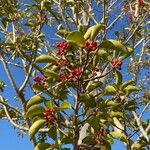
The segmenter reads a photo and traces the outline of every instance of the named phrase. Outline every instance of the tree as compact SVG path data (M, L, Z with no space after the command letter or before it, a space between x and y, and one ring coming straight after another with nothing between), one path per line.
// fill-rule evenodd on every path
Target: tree
M149 24L148 18L150 2L141 0L123 1L117 0L113 1L109 0L37 0L28 1L6 0L0 0L0 6L1 10L0 14L1 18L0 25L0 60L9 82L5 79L1 79L0 86L0 115L1 119L6 118L20 132L29 133L29 138L33 143L36 150L69 149L80 150L84 149L88 150L105 149L110 149L114 139L117 139L123 142L128 150L136 150L149 149L150 139L149 141L150 125L147 115L150 103L149 80L149 59ZM12 106L5 92L9 86L15 94L14 102L16 100L17 105ZM66 144L71 144L70 148L65 148ZM51 142L48 142L49 137Z

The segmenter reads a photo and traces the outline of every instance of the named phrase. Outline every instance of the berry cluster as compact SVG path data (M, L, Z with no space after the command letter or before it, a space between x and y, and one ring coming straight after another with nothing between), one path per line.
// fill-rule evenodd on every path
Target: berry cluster
M46 108L44 112L44 118L46 121L47 125L53 124L56 119L55 116L55 110L53 109Z
M115 59L112 59L111 64L113 69L118 68L120 70L121 70L122 62L122 61L117 58L113 58Z
M45 85L45 81L46 81L45 77L36 76L36 77L33 78L33 79L35 83L35 85L39 85L44 86Z
M76 78L80 77L82 73L81 69L75 69L73 70L72 70L70 75L71 75L72 78Z
M80 69L76 69L78 68L72 70L71 69L70 74L63 75L65 74L60 75L60 76L59 80L62 81L72 79L70 80L76 81L77 81L77 80L82 74L82 70Z
M97 48L97 42L91 41L92 40L87 40L84 44L80 46L80 48L85 49L87 49L85 50L92 52L90 51L95 51Z
M63 41L64 42L60 42L56 43L56 48L57 46L58 50L56 54L59 56L62 56L65 52L65 50L69 48L69 44L67 42Z

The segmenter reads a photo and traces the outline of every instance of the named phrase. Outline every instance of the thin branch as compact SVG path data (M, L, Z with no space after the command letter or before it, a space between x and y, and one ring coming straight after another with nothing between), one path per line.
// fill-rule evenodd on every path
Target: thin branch
M98 76L93 78L94 77L87 79L86 79L82 82L86 82L98 79L102 78L106 76L111 72L112 72L112 69L103 75Z
M4 110L8 119L13 126L19 129L24 131L28 131L28 128L23 126L21 126L15 123L10 116L9 112L8 111L6 106L4 104L3 106ZM4 100L2 96L0 94L0 98L3 103L4 101Z
M8 66L2 53L1 54L1 60L2 62L7 75L12 86L16 93L18 94L18 89L16 84L13 78Z
M132 113L139 128L141 132L148 142L149 142L149 138L147 134L142 125L140 120L135 112L136 111L132 111Z
M8 105L5 101L1 101L0 99L0 104L5 105L5 106L10 108L20 114L23 114L21 112L14 107L9 104Z
M150 103L149 101L142 111L139 117L139 119L140 121L144 113L150 104Z

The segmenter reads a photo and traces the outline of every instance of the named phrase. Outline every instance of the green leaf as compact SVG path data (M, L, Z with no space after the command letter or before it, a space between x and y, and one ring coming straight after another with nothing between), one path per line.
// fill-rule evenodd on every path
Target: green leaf
M127 140L125 134L116 132L110 132L110 134L109 132L110 136L116 139L118 139L124 142L128 141Z
M32 118L39 115L43 115L44 109L42 106L36 105L31 105L33 106L29 107L29 110L28 108L26 115L25 113L25 118L29 118L27 117Z
M126 52L124 53L125 52L121 53L121 54L119 58L119 60L123 60L131 55L134 51L134 50L130 48L126 48Z
M29 101L27 102L26 107L27 108L31 107L33 105L42 103L45 99L45 98L39 95L34 95L36 96L31 97Z
M124 90L127 95L133 92L136 92L140 90L140 89L135 86L131 85L128 85Z
M122 81L122 75L117 69L115 72L116 84L117 85L121 85Z
M114 86L110 85L108 85L107 87L106 85L105 91L105 95L114 95L116 92L116 90Z
M47 55L43 54L43 55L38 56L35 61L35 63L51 63L55 64L56 63L56 59L54 57Z
M103 58L101 59L109 60L110 62L111 58L110 59L109 54L104 50L98 50L98 53L97 51L96 56Z
M45 150L50 147L50 144L46 143L38 143L36 147L35 146L34 150Z
M112 49L119 51L126 52L127 51L123 44L119 41L111 39L109 40L104 40L99 46L100 48L104 48L109 50Z
M32 140L34 136L39 130L46 122L44 119L40 119L36 121L32 124L32 125L29 130L29 136L30 140Z
M58 78L59 77L58 73L55 72L51 70L47 69L44 71L44 75L48 77L54 78Z
M91 99L91 96L89 94L85 93L86 94L82 94L79 98L78 100L81 102L83 102L87 101Z
M55 125L52 125L49 130L48 133L48 134L50 137L51 138L55 141L57 141L57 129Z
M93 82L89 82L89 83L86 88L87 91L90 92L99 87L103 84L103 83L99 81L95 81Z
M137 142L135 143L133 143L132 146L132 150L144 150L143 146L139 143Z
M71 104L66 101L63 101L60 107L58 108L61 110L67 109L71 109L72 108Z
M85 34L86 31L88 27L89 26L85 25L80 24L78 27L78 30L83 34Z
M128 110L135 110L137 107L138 109L137 104L135 100L131 100L129 101L125 104L125 109Z
M135 81L131 80L124 82L121 86L121 88L120 86L121 91L125 89L128 85L135 85Z
M45 100L44 103L46 107L52 109L53 108L52 101L53 100Z
M118 111L112 111L109 113L111 117L123 118L123 113Z
M100 107L111 107L112 105L112 107L120 105L118 103L113 100L106 99L108 100L102 100L104 101L100 102L100 105L99 103Z
M77 44L78 45L83 44L85 40L81 32L77 31L72 31L74 32L69 33L66 39L68 42L72 42Z
M99 24L95 25L89 28L85 34L84 36L85 40L90 39L91 40L95 40L96 37L101 29L104 29L105 25L103 24Z
M34 90L45 92L43 91L45 90L43 86L35 84L33 84L32 87Z

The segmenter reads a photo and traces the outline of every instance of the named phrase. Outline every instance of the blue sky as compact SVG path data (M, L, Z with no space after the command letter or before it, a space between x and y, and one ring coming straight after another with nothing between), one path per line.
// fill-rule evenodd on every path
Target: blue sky
M0 149L3 150L11 150L9 149L14 150L33 150L33 146L31 142L29 140L28 135L24 135L23 137L19 136L17 136L17 133L15 129L13 129L11 125L5 120L4 121L0 120ZM118 141L117 140L113 146L112 144L112 150L126 150L123 144L124 143L122 143Z

